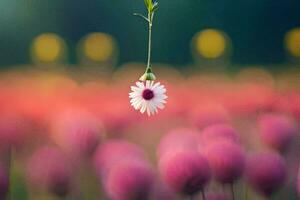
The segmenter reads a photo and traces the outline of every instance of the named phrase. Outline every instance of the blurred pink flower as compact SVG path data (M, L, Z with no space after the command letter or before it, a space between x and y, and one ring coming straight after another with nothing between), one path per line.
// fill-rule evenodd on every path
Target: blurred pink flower
M78 158L82 158L89 157L93 154L104 135L101 122L93 116L86 112L75 110L65 110L65 111L55 116L55 118L52 122L52 134L55 141L60 147L68 153L70 153L73 157Z
M205 143L214 142L217 140L227 140L230 142L236 143L238 144L240 143L240 139L238 134L236 130L231 126L227 124L222 123L220 124L216 124L206 127L202 132L200 139L201 140L200 143Z
M26 141L27 137L29 133L29 127L27 121L22 117L18 115L14 114L2 114L0 117L0 144L3 145L13 145L18 147L23 145Z
M130 160L128 161L145 160L145 155L142 149L141 149L136 145L132 143L128 142L124 140L120 140L114 139L116 140L111 140L107 141L100 146L98 148L95 153L93 160L95 169L97 174L100 178L106 177L110 169L114 166L119 164L120 162Z
M36 187L41 189L48 190L60 196L63 196L67 194L70 188L70 182L71 174L70 169L64 156L58 149L50 147L44 147L39 149L32 155L27 164L26 170L28 179L30 183Z
M107 178L104 182L105 188L111 200L140 200L142 199L145 200L150 199L153 187L154 179L154 174L152 170L147 163L142 161L140 162L132 162L128 160L119 163L113 166L109 172Z
M259 124L259 133L263 142L267 145L281 152L287 149L292 140L296 134L297 132L296 124L290 119L282 115L274 114L265 114L260 117L258 122Z
M107 193L110 198L114 200L148 199L152 191L152 186L154 179L154 174L152 170L145 157L143 150L136 145L132 143L128 142L124 140L119 140L111 140L98 147L95 153L93 161L95 170L98 177L105 187Z
M220 140L215 142L211 142L202 149L204 155L207 159L212 169L213 174L216 180L223 184L227 184L227 183L231 184L243 175L245 164L246 154L241 146L225 140Z
M128 114L131 112L128 112L120 110L112 109L110 113L107 113L101 117L108 135L111 136L115 136L120 137L124 131L133 124L134 118L130 115Z
M283 158L279 154L271 152L264 152L260 153L257 153L249 157L249 160L247 161L246 174L247 180L250 185L256 190L262 193L267 196L271 195L279 189L284 183L286 179L287 173L286 163Z
M197 151L198 146L197 139L199 137L200 133L199 131L187 128L176 128L178 129L173 129L168 132L167 134L162 137L160 141L157 149L157 153L158 157L159 157L167 153L172 152L176 149L176 151L181 150L190 150Z
M159 160L159 170L162 177L165 182L175 191L182 194L188 195L192 195L204 189L205 185L209 182L211 175L209 165L206 159L197 152L195 151L176 151L172 154L164 154Z

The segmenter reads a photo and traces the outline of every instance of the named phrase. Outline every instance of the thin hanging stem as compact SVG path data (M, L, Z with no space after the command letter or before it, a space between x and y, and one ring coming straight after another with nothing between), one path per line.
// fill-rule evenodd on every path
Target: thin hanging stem
M152 42L152 27L154 14L155 12L158 8L158 2L153 0L144 0L148 13L147 17L139 13L134 13L135 16L138 16L148 22L148 53L147 64L145 72L139 79L141 81L145 81L147 80L154 81L156 78L152 71L151 64L151 60Z
M153 13L149 12L148 15L149 28L148 43L148 56L147 67L146 71L150 69L151 69L151 57L152 41L152 27Z

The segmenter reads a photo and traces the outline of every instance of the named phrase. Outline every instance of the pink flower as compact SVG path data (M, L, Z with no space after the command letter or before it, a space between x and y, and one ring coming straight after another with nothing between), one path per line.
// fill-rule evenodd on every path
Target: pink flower
M26 137L28 133L28 128L26 120L20 116L13 114L6 114L0 116L0 145L14 145L18 147L23 144L26 139Z
M122 140L111 140L98 147L95 153L93 161L94 163L94 167L98 176L98 177L105 187L107 193L110 199L117 200L121 200L148 199L151 193L154 176L152 169L148 163L145 157L143 150L136 145L132 143Z
M197 151L198 146L197 139L199 137L200 133L197 131L192 129L184 128L178 128L168 132L168 134L167 134L161 138L157 151L158 157L162 156L162 155L170 152L174 152L174 148L176 151L181 150L188 150Z
M220 140L209 144L203 148L204 155L207 159L212 169L213 174L216 180L223 184L227 184L227 183L231 184L243 175L244 170L245 166L245 153L241 146L238 145L231 142Z
M261 116L258 123L259 123L259 131L262 141L267 145L273 148L274 149L282 152L282 151L286 150L289 145L294 137L297 131L296 125L291 120L286 117L281 115L270 114L266 114L262 116Z
M108 173L111 168L121 162L124 161L130 160L131 161L136 160L140 161L141 160L145 160L145 155L142 149L141 149L136 145L132 143L128 142L124 140L120 140L114 139L116 140L110 140L98 147L96 151L93 159L94 165L97 175L101 178L105 177Z
M213 141L214 142L217 140L227 140L238 144L240 141L240 139L236 130L231 126L227 124L222 123L220 124L215 124L207 127L202 131L201 138L201 143L208 143Z
M254 189L262 193L267 196L271 195L279 189L284 183L286 178L287 172L286 165L284 160L279 154L270 152L264 152L262 153L257 153L251 156L247 162L246 172L246 176L249 183Z
M211 175L209 165L206 159L199 154L195 151L176 151L172 154L164 154L159 160L159 170L161 175L163 179L171 188L177 192L187 195L193 195L199 191L204 189L205 185L209 182Z
M45 147L36 151L32 156L28 162L27 169L27 175L30 183L36 187L47 190L56 194L60 196L63 196L67 194L69 190L71 173L70 172L69 167L65 158L60 151L54 148Z
M82 158L91 156L94 152L103 137L103 131L100 122L96 118L86 112L72 111L63 112L63 113L56 117L52 124L53 137L56 143L60 145L61 148L76 158Z
M110 199L115 200L138 200L142 199L145 200L150 199L150 197L154 180L154 175L150 167L144 162L132 162L129 160L127 161L123 161L112 167L107 176L107 178L104 182L105 188Z

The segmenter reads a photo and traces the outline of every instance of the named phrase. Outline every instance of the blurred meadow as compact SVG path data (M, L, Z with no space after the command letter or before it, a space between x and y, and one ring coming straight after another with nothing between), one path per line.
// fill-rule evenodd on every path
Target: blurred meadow
M171 1L161 0L153 26L153 69L158 81L165 85L168 97L166 107L155 115L149 117L133 109L128 96L130 89L144 72L147 50L147 25L131 14L144 9L142 0L102 0L76 1L0 0L0 200L179 200L183 199L206 200L300 200L300 86L300 2L296 0L276 1L215 1L201 0Z

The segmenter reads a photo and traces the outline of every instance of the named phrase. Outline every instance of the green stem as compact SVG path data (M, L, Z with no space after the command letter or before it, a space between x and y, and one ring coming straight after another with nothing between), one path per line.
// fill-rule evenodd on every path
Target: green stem
M248 200L248 186L245 186L245 200Z
M205 193L205 191L203 189L201 192L202 196L202 200L206 200Z
M146 72L149 69L151 69L151 51L152 45L151 47L152 43L152 23L153 15L150 11L148 14L149 26L148 44L148 56L147 67Z
M232 200L235 200L234 188L234 184L232 183L230 187L231 187Z

